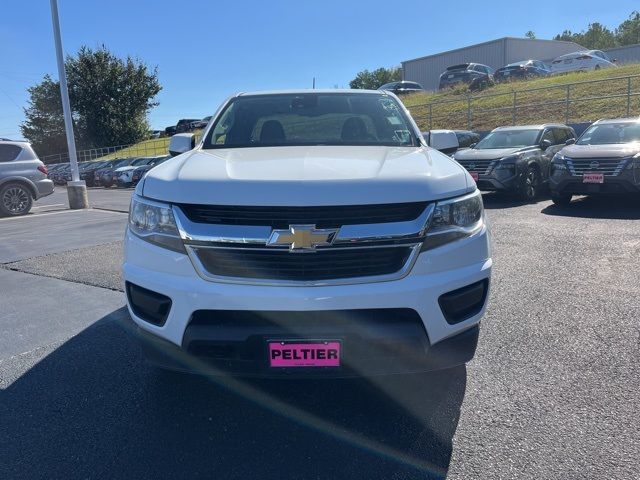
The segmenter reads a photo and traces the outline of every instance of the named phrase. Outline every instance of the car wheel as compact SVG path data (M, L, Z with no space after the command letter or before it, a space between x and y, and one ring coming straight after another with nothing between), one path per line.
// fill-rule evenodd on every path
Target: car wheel
M600 70L601 66L600 68L600 65L595 65L594 70Z
M561 206L567 206L571 203L572 197L572 195L560 195L552 193L551 198L552 202L556 205Z
M523 199L530 202L535 200L538 196L539 180L539 173L536 167L530 166L527 170L521 186L520 195Z
M31 193L26 186L18 183L10 183L0 188L0 213L7 216L16 216L28 214L32 206L33 200Z

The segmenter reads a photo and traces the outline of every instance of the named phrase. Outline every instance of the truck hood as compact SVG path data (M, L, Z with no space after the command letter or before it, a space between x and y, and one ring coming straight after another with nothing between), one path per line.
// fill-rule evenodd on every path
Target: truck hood
M473 182L466 172L450 158L434 150L425 147L331 146L290 146L282 147L243 148L211 150L193 150L167 161L153 169L146 176L142 191L144 197L175 203L243 205L301 206L394 203L432 200L464 194L475 189Z
M519 152L524 149L520 147L515 148L489 149L479 149L471 148L457 151L454 156L456 160L488 160L499 159Z
M634 143L603 145L571 145L564 147L561 151L562 154L572 158L618 158L632 156L640 152L640 143L636 142Z

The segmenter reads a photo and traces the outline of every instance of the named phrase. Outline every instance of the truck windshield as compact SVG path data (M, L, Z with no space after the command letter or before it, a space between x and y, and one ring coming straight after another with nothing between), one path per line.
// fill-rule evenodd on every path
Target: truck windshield
M278 146L327 145L418 146L416 136L402 108L395 99L385 94L339 93L306 93L302 94L274 94L239 96L230 101L218 117L204 140L204 149Z
M491 132L479 142L474 148L479 149L491 149L510 148L523 147L535 145L540 130L519 130L503 130Z
M576 143L579 145L594 145L615 144L636 142L640 142L640 122L622 122L620 123L612 123L593 125L587 129Z

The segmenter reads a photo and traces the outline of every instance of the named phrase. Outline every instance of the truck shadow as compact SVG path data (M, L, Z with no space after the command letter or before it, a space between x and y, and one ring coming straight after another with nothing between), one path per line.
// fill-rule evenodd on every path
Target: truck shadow
M574 198L570 205L566 206L560 206L552 204L543 209L541 212L547 215L582 218L605 219L636 220L640 219L640 196L634 195L616 197L602 196L590 196Z
M466 386L466 367L433 373L352 380L279 380L229 381L160 373L144 364L124 308L111 313L52 352L2 391L0 405L3 434L0 439L0 478L250 478L361 478L374 479L445 478Z

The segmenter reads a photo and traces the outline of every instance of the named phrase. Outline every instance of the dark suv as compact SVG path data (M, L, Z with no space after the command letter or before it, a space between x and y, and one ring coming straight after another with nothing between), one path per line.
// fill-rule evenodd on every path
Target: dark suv
M550 184L552 199L556 204L563 205L569 204L573 195L583 195L609 193L640 193L640 118L600 120L591 125L574 144L569 144L556 154L552 161Z
M493 83L493 71L490 66L474 63L464 63L462 64L454 65L447 68L440 76L439 89L443 89L454 86L460 83L469 85L470 89L474 89Z
M533 201L538 195L540 188L548 182L551 159L567 142L577 136L572 128L562 124L545 124L541 125L504 127L496 128L471 148L457 151L453 158L469 171L481 190L498 190L518 193L524 200Z
M496 70L494 74L494 80L497 82L502 82L514 79L524 79L536 77L545 77L550 75L550 68L543 62L531 59L509 64Z

